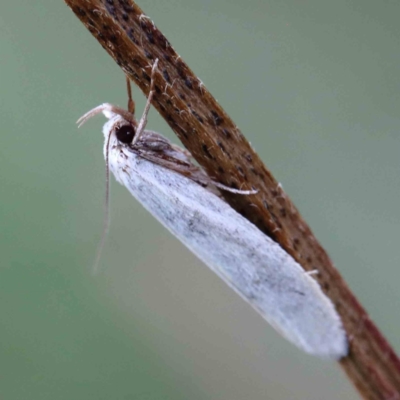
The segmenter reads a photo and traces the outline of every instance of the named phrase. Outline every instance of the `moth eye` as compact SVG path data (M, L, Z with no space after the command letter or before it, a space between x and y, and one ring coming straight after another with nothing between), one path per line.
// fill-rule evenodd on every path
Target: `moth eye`
M117 129L115 133L117 140L125 144L129 144L131 143L133 139L135 134L135 130L133 126L129 125L124 125Z

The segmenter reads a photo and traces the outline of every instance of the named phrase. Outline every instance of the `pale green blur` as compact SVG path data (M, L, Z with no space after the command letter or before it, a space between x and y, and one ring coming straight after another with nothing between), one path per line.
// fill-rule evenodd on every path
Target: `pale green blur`
M0 396L2 400L178 400L355 399L359 398L337 365L306 356L284 340L137 204L124 188L112 181L111 205L112 223L98 276L92 276L90 271L102 230L104 183L103 139L100 130L105 118L97 117L78 131L74 122L89 109L105 101L126 106L125 84L122 72L61 0L19 0L0 7L0 110L1 122L0 173L1 182L0 235L1 272L0 277ZM351 1L237 0L149 0L139 3L236 122L301 211L347 281L395 348L399 351L400 210L400 117L400 45L399 2ZM161 118L152 110L148 126L177 140ZM134 88L139 114L145 98Z

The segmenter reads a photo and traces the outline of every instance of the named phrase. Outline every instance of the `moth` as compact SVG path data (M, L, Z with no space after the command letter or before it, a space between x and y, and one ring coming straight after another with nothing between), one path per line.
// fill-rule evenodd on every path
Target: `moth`
M94 116L102 112L108 119L103 128L105 140L104 153L107 167L115 177L150 213L247 302L267 321L288 340L305 352L328 359L339 359L348 353L348 344L341 320L330 299L324 294L319 285L285 250L227 204L218 194L218 189L232 191L238 195L254 195L254 191L243 191L231 189L214 181L200 168L193 163L190 152L173 144L161 134L145 129L154 90L154 78L158 60L152 66L150 89L143 114L139 122L135 119L133 101L128 83L128 110L105 103L89 111L78 120L79 127Z

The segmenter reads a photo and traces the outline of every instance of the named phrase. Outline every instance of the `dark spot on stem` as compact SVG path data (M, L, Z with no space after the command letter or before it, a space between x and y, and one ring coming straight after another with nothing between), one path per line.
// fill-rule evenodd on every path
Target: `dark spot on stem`
M213 110L212 109L211 113L214 120L214 122L216 126L220 125L223 121L222 117L219 116L218 113Z
M223 144L224 143L222 143L218 141L217 143L221 150L225 153L226 153L226 150Z
M247 181L246 176L246 175L242 167L238 165L237 164L236 168L241 176L245 178Z
M206 145L204 144L203 143L202 148L203 152L206 156L207 157L211 159L213 159L213 157L209 151Z
M132 28L130 29L129 29L127 33L128 33L128 36L132 41L134 43L137 45L140 43L138 41L134 34L134 29Z
M145 72L143 70L142 75L142 77L149 82L151 81L151 79L149 75Z
M151 44L154 44L155 42L151 24L149 23L144 19L143 18L140 22L140 25L148 40Z
M167 70L164 67L162 74L163 72L163 76L165 80L169 83L171 83L171 80Z
M146 58L150 60L154 59L153 55L146 49L144 49L144 51Z
M230 139L231 137L231 133L228 131L230 130L224 129L222 131L224 135L227 139Z
M191 78L187 77L186 77L185 81L185 85L190 89L193 89L192 81Z
M159 45L163 50L167 50L168 47L170 47L170 43L169 42L162 33L158 30L154 31L156 38Z
M199 122L203 124L204 120L202 118L196 111L192 110L191 111L191 112L196 118Z

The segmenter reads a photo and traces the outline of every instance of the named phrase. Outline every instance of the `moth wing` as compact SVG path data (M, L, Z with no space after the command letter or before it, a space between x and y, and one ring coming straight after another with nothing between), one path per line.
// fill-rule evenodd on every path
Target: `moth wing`
M171 232L230 286L249 303L276 329L285 337L304 351L325 358L338 359L347 354L347 341L340 319L330 299L324 294L316 281L304 271L300 265L282 248L217 196L193 181L177 173L142 158L119 145L110 149L110 167L118 181L125 186L138 201Z

